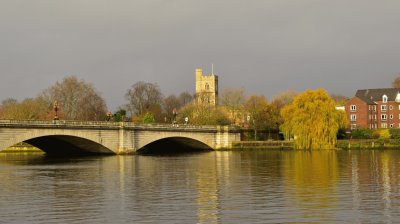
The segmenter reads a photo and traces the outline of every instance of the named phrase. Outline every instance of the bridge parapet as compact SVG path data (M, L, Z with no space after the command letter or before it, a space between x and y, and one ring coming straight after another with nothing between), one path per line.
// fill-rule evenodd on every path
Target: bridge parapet
M65 126L81 128L94 127L100 128L113 127L119 128L120 124L119 122L110 122L88 121L79 121L57 120L53 121L33 120L0 120L0 127L67 127Z

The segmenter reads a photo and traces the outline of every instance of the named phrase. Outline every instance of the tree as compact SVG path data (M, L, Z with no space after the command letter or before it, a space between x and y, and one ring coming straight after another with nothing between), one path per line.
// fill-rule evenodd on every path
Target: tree
M113 117L115 122L121 122L125 120L126 112L126 110L120 108L119 110L114 113Z
M400 88L400 72L394 80L393 79L392 86L394 88Z
M128 101L127 109L132 115L137 116L143 116L146 112L150 112L154 115L161 116L161 105L163 97L159 87L157 84L150 83L144 82L138 82L133 84L131 88L127 92L125 96Z
M269 134L273 130L278 130L280 125L281 121L278 108L272 104L268 104L264 96L258 96L254 95L249 97L244 106L246 111L250 117L249 126L255 130L255 138L257 138L257 130L268 130Z
M46 102L49 107L52 107L54 101L58 100L60 109L63 113L64 119L75 120L103 120L106 115L107 111L105 100L101 96L94 88L92 84L84 82L83 80L79 80L74 76L70 76L63 79L62 82L57 82L52 86L43 92L41 96Z
M276 106L279 110L281 109L285 106L291 103L293 100L298 94L298 93L292 90L288 90L288 91L278 93L277 95L272 98L271 103L272 104Z
M245 94L243 89L233 89L229 88L223 90L219 98L220 106L225 107L229 112L230 118L232 121L232 123L240 123L240 116L243 112L245 98Z
M314 149L330 149L335 147L337 140L337 133L342 124L340 111L336 110L334 100L330 97L326 91L322 89L316 90L308 90L296 97L293 102L282 109L281 114L284 121L281 127L285 134L286 138L295 138L295 149L301 149L311 150Z
M330 95L331 97L335 102L338 107L339 105L342 106L346 104L348 102L349 98L345 96L338 94L332 94Z
M174 109L178 110L181 108L181 104L179 99L174 95L171 95L167 97L163 100L163 106L164 112L169 120L172 120L173 118L173 111Z
M226 114L222 110L218 108L210 107L209 105L198 102L194 102L185 106L178 111L178 115L177 119L179 123L186 123L185 120L186 116L188 119L190 124L199 125L227 125L230 123L228 118Z
M0 107L1 108L0 119L7 119L26 120L30 120L47 119L51 116L50 109L48 105L42 97L38 97L34 98L30 98L24 99L21 103L14 99L7 99L3 101Z
M0 119L15 119L11 116L16 113L13 111L16 106L18 103L19 102L15 99L11 98L6 98L8 99L3 100L0 107Z
M179 96L178 98L179 100L180 106L182 107L186 105L187 105L193 101L193 95L189 94L191 93L186 92L182 92Z
M153 114L149 112L146 112L143 117L143 121L142 122L146 124L153 123L155 122L155 118Z

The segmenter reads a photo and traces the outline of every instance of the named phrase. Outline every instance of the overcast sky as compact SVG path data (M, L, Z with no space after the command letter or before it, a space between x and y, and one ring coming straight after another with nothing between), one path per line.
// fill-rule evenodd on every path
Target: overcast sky
M11 97L19 100L36 96L42 91L70 74L93 84L106 100L110 111L125 103L124 95L131 85L139 81L158 83L164 95L177 94L183 91L195 92L195 68L202 67L204 71L211 72L211 64L214 64L214 73L219 75L220 88L244 88L248 94L263 94L269 99L278 93L289 89L299 91L307 89L325 88L332 93L352 96L357 89L390 87L392 81L400 71L400 1L379 0L330 0L193 0L0 0L0 100Z

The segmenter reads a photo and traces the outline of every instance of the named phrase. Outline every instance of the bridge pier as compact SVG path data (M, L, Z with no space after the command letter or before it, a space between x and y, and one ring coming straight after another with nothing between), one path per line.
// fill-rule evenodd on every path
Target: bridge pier
M233 136L234 139L232 140L230 139L229 130L229 126L217 126L217 131L215 139L216 139L215 149L230 149L232 146L232 141L237 141L238 139L234 138L237 136ZM240 141L240 138L239 139Z
M130 130L128 131L125 127L124 122L120 122L119 131L119 141L118 148L114 151L116 151L116 154L131 154L136 152L136 149L134 145L135 143L135 132L134 130Z

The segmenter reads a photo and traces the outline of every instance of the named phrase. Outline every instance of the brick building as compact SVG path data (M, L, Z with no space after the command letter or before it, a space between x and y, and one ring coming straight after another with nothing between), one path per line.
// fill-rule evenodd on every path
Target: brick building
M345 106L347 116L349 123L349 129L353 130L363 128L371 129L384 128L400 128L400 88L387 88L385 89L372 89L358 90L355 96L349 100Z

